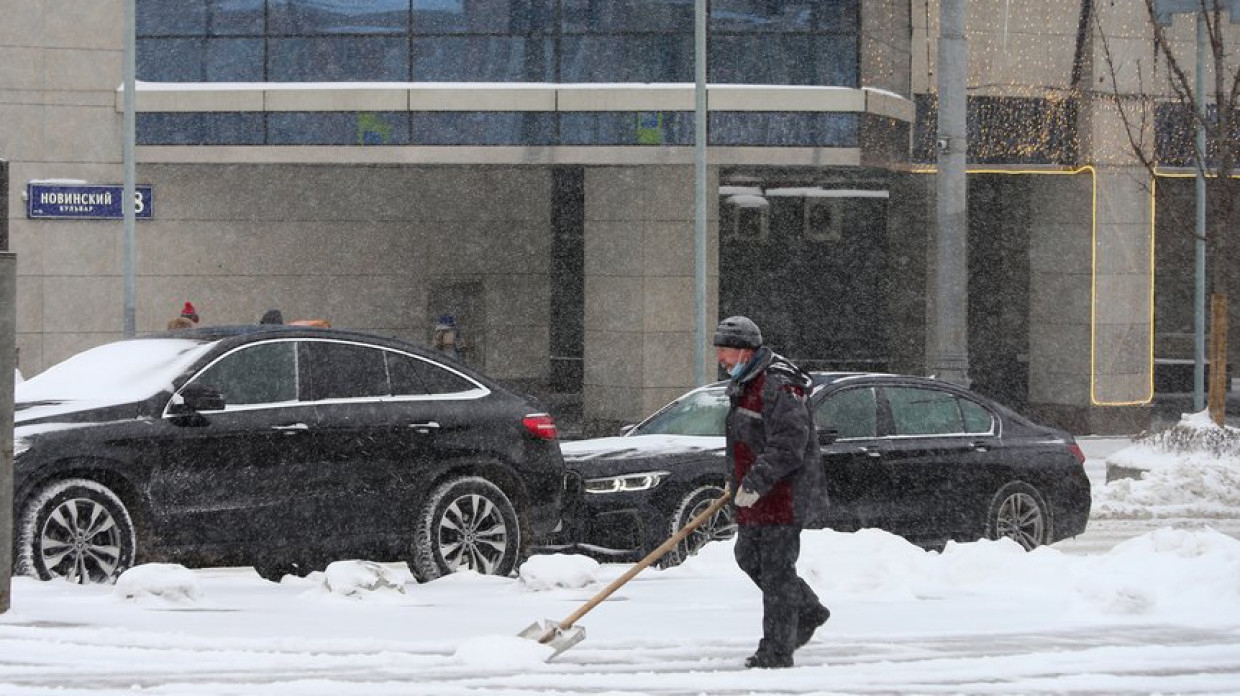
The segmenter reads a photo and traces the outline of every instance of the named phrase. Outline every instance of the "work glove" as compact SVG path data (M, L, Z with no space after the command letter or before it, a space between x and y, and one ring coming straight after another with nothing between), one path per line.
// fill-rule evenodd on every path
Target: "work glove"
M737 492L734 497L734 502L738 507L747 508L755 504L760 499L760 494L749 488L742 486Z

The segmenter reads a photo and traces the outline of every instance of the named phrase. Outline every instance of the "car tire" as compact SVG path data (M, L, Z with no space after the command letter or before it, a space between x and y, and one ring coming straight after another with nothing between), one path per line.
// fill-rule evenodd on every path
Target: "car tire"
M732 538L736 534L735 506L726 505L659 560L660 567L670 567L681 564L689 557L695 554L709 542ZM667 524L666 535L652 546L651 550L677 532L724 494L724 489L716 485L706 485L688 491L681 496Z
M994 495L988 508L986 520L986 537L990 539L1011 538L1028 551L1050 542L1052 529L1049 509L1042 496L1033 486L1021 481L1015 481L1005 485Z
M484 574L507 576L515 570L521 550L521 530L516 510L507 495L496 485L481 477L463 477L450 480L436 487L428 497L416 522L413 546L408 564L415 581L424 582L465 569Z
M122 500L109 488L97 482L85 479L68 479L51 483L33 496L24 508L19 521L17 571L43 580L62 579L78 584L114 582L121 573L133 566L136 552L136 535L131 515Z

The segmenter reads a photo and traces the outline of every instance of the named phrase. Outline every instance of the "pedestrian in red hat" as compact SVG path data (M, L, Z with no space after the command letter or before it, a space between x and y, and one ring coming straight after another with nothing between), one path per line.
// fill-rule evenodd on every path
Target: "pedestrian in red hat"
M196 325L199 321L199 316L195 308L191 302L186 301L182 310L180 316L188 319Z

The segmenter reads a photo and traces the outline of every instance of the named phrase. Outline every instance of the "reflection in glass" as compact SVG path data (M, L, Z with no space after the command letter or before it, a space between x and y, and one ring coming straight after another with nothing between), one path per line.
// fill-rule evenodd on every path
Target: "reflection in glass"
M272 39L268 40L268 80L275 82L381 81L409 81L409 53L406 39L391 37L320 37L318 38Z
M425 112L412 114L411 139L417 145L555 145L555 114L543 112Z
M357 34L408 34L410 0L268 0L269 12L269 34L274 35Z
M191 381L216 388L223 394L226 406L265 404L294 401L298 399L296 344L290 341L281 341L247 346L225 356L194 377Z
M725 422L730 405L730 401L722 388L715 388L690 393L674 404L657 413L645 422L630 431L630 436L659 434L674 435L714 436L724 436Z
M421 37L413 43L413 80L433 82L554 82L554 43L551 39L497 36L470 37Z
M693 82L693 38L691 33L682 35L606 36L564 36L561 46L561 82Z
M262 70L263 40L256 38L238 39L166 38L162 39L147 39L137 44L135 57L137 78L144 81L163 82L261 82L263 78Z
M626 32L674 32L686 34L691 38L694 30L695 0L562 0L562 30L566 33L616 34Z
M273 112L268 115L270 134L267 144L278 145L361 145L365 146L384 145L409 145L409 114L404 112Z
M264 0L184 0L174 3L163 0L135 0L135 26L138 36L215 36L238 35L257 36L263 33Z
M855 36L828 35L824 36L800 35L776 35L719 35L712 39L709 78L711 82L739 84L826 85L855 87L858 83Z
M560 114L561 144L568 145L691 145L693 141L694 115L690 112L580 112Z
M555 0L447 0L413 0L413 12L412 31L416 34L459 34L472 33L521 35L551 33L555 31Z
M857 113L773 112L716 112L709 115L709 136L711 144L743 146L859 147Z
M782 2L771 2L767 0L712 0L710 4L710 31L715 32L820 32L855 31L858 15L857 0L786 0Z
M854 438L871 438L877 435L877 409L874 388L862 388L845 390L829 395L815 409L814 418L815 424L820 431L834 429L839 440Z
M138 145L264 145L264 122L262 113L154 113L136 113L136 136Z

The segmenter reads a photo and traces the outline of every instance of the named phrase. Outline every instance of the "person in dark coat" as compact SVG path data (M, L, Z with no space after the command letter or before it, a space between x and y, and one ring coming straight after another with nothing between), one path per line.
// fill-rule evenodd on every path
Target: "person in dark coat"
M259 323L263 325L279 325L284 324L284 321L282 313L279 309L268 309L262 316Z
M732 376L726 391L731 404L726 421L726 448L738 525L735 554L739 568L763 591L763 636L755 653L744 661L747 668L780 668L793 666L793 652L808 642L818 627L828 620L830 612L796 571L802 527L822 525L827 505L826 485L810 401L813 380L804 371L763 344L761 333L756 324L744 316L725 318L717 327L713 340L718 361Z

